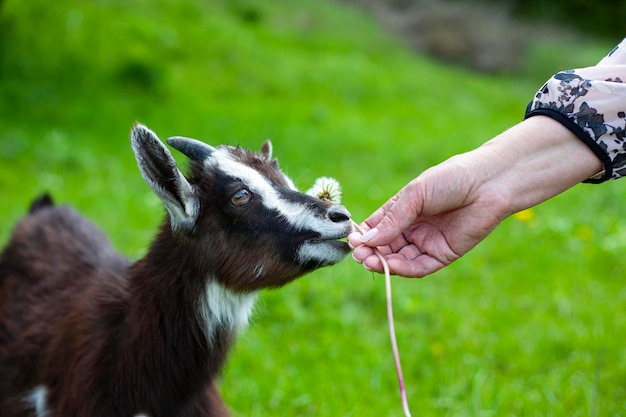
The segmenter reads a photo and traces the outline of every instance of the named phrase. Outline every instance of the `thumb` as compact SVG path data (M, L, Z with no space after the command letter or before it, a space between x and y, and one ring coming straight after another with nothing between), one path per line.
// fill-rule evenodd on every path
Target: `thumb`
M384 207L380 210L383 211L381 220L371 229L361 236L361 241L368 246L373 247L389 245L405 232L413 223L417 215L415 204L410 201L411 199L407 197L407 193L402 193L394 204L386 209Z

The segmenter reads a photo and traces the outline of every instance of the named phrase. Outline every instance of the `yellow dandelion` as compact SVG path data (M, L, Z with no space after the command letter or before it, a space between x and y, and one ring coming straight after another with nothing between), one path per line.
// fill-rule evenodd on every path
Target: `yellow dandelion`
M514 218L521 221L528 222L534 219L536 215L535 211L531 208L520 211L514 214L513 215Z

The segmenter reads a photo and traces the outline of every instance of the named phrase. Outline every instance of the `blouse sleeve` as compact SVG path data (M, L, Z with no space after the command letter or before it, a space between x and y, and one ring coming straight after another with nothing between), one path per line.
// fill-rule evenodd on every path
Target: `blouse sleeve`
M525 118L540 115L548 116L558 121L570 130L590 148L603 163L603 170L584 182L600 183L610 179L615 179L626 175L626 38L595 66L559 72L549 79L537 93L527 108Z

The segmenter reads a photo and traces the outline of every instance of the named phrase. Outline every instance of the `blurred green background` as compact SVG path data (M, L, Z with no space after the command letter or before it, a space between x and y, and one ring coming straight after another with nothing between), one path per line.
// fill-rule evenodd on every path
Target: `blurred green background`
M31 199L47 189L60 202L69 203L100 225L119 249L134 259L143 254L164 212L139 175L127 138L133 122L142 121L163 138L174 135L195 137L212 144L238 144L256 149L269 137L282 167L303 190L321 175L336 177L344 187L344 203L359 222L420 172L454 154L471 149L520 120L528 101L544 81L558 70L594 64L620 40L621 34L579 35L580 27L561 27L545 16L517 19L511 8L439 1L335 2L328 0L186 0L5 0L0 6L0 242L6 242L13 224L24 214ZM626 414L626 288L624 284L626 237L624 184L619 181L596 186L580 185L561 196L505 221L483 244L446 269L422 280L394 279L396 326L411 409L414 416L620 416ZM398 416L402 414L386 324L383 281L349 260L262 296L250 329L240 338L222 377L220 390L236 416Z

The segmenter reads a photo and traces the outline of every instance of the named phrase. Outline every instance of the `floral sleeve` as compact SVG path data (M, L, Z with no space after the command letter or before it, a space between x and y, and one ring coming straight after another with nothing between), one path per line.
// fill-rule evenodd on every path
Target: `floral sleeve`
M598 183L626 176L626 38L595 66L559 72L546 82L528 106L525 117L528 118L537 115L545 115L557 120L580 138L599 158L603 164L604 169L584 182Z

